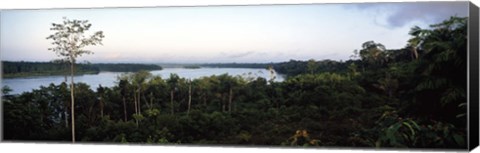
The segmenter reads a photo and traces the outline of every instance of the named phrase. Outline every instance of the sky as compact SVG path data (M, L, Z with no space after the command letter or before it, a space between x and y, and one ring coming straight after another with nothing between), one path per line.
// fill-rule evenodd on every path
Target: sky
M410 28L416 25L427 29L428 25L440 22L454 15L463 17L467 15L468 2L411 2L409 3L373 3L327 4L276 5L172 7L118 8L88 9L54 9L32 10L2 10L0 15L0 60L5 61L48 61L59 58L54 52L48 50L51 46L51 40L45 39L55 31L50 31L51 23L61 23L64 16L70 19L88 20L92 25L91 29L86 33L87 37L96 31L103 31L105 36L102 46L92 46L85 49L92 50L94 54L81 56L77 61L88 61L94 63L205 63L262 63L287 61L291 59L300 60L317 59L348 60L355 49L361 49L361 43L372 40L385 45L387 49L396 49L405 47Z

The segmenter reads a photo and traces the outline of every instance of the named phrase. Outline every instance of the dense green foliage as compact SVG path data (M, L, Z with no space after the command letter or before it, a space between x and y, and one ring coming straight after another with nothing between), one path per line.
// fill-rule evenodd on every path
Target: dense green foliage
M18 62L8 61L2 61L3 73L3 77L20 77L29 76L52 75L64 75L69 73L69 64L56 62L26 62L22 61ZM88 64L80 63L75 66L75 70L76 74L95 74L101 71L120 72L134 72L142 70L160 70L163 68L159 66L151 64Z
M55 62L26 62L22 61L18 62L8 61L2 61L3 77L20 77L29 76L52 75L63 75L69 73L69 65ZM76 67L77 74L95 74L99 72L99 68L94 66L90 64L78 64Z
M316 73L327 72L344 73L348 71L348 66L353 63L356 62L351 60L345 62L341 62L330 60L326 60L316 61L312 59L308 61L289 60L291 61L278 63L273 64L274 69L279 73L284 74L288 77L306 73L312 74Z
M148 71L126 74L118 78L118 85L111 88L99 87L94 92L85 84L79 83L74 87L77 92L75 111L77 112L77 140L85 142L148 143L167 144L220 144L306 146L390 147L429 148L466 148L466 142L466 28L466 18L453 17L449 20L435 25L428 29L412 28L412 38L404 49L388 50L381 44L371 41L365 42L355 54L356 58L345 62L329 61L291 61L279 64L275 69L280 72L286 72L289 76L284 82L276 82L262 78L248 79L237 76L222 75L205 77L193 80L188 80L173 73L169 78L154 77ZM4 140L36 140L69 141L69 89L66 84L52 85L18 95L8 95L8 88L4 88Z

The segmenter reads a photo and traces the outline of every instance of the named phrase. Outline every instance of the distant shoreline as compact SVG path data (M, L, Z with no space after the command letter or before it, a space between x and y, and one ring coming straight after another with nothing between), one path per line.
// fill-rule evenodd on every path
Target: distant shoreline
M64 63L42 62L28 62L22 61L18 62L8 61L2 61L2 78L16 78L20 77L41 76L57 76L70 75L69 70L69 65ZM92 74L97 74L104 71L113 72L135 72L143 70L148 70L146 71L155 70L160 70L164 69L161 66L152 64L126 64L122 63L114 64L88 64L80 63L75 65L75 75Z
M32 77L49 76L64 76L65 74L66 73L51 72L47 72L41 73L43 72L40 72L36 73L23 73L7 74L3 73L2 76L2 78L17 78ZM97 74L100 72L92 71L88 71L86 72L79 72L75 73L76 77L78 75L93 74ZM67 74L67 77L71 76L69 75L71 74Z
M352 60L344 61L324 60L316 61L312 59L308 61L295 60L273 63L226 63L206 63L200 64L186 63L182 64L178 63L158 63L154 64L112 63L96 63L92 64L88 63L80 63L75 65L75 71L76 75L90 74L94 74L102 72L135 72L143 70L151 71L156 70L161 70L164 68L181 68L188 69L211 68L252 68L265 69L274 68L275 73L284 74L287 76L294 76L308 71L310 72L340 72L344 73L348 71L347 66L359 62ZM49 62L26 62L22 61L18 62L6 61L2 61L3 69L3 78L11 78L35 76L40 76L69 75L69 66L65 64ZM313 69L306 69L309 62L315 63L316 67Z

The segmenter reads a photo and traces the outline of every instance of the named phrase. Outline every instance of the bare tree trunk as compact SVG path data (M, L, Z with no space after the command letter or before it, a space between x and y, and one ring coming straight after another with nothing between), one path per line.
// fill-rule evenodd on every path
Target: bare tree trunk
M137 97L135 87L133 91L134 93L133 92L134 97L134 101L135 115L138 115L138 110ZM138 120L135 118L134 118L137 126L138 128Z
M171 114L174 115L174 101L173 103L174 95L173 91L172 89L170 93L171 99Z
M141 99L140 94L141 93L137 92L137 114L139 114L140 116L141 112L140 113L141 108L140 110L141 104Z
M72 136L72 143L75 143L75 127L74 110L74 105L75 107L74 98L74 63L72 60L71 65L71 118L72 122L71 120Z
M233 92L232 88L230 88L229 95L229 102L228 106L229 104L228 108L229 114L231 112L232 106L231 108L233 97Z
M138 114L138 107L137 109L138 105L137 107L137 101L136 92L134 88L134 102L135 114Z
M64 110L63 115L65 124L65 128L68 128L69 127L68 112L69 112L68 107L68 105L65 101L64 106Z
M138 96L137 94L138 101L137 99L138 105L138 114L141 114L141 88L139 88L138 91Z
M126 123L127 121L127 116L126 105L126 101L124 96L122 96L123 103L124 109L124 117Z
M152 99L151 94L149 94L150 100L146 98L145 93L142 94L142 99L144 100L145 104L146 106L147 104L147 108L150 109L152 108L152 101L151 103Z
M65 128L68 128L69 122L68 123L68 118L67 113L68 115L68 110L65 110L64 115L63 113L65 122Z
M224 103L225 99L224 97L225 97L223 93L221 95L222 111L223 112L225 112L226 111L225 106L225 101Z
M95 115L96 115L94 111L93 112L94 106L96 104L92 104L92 106L91 104L88 110L88 115L87 117L88 121L87 126L89 126L93 125L93 121L95 117Z
M416 47L413 47L412 52L413 52L413 56L415 60L418 59L418 52Z
M102 95L100 95L100 105L101 111L100 109L101 113L101 114L102 119L104 115L104 103Z
M102 101L101 106L102 104L101 109L101 117L105 116L104 115L104 106Z
M187 116L188 116L190 111L191 105L191 98L192 100L191 92L192 94L191 87L191 82L189 85L189 96L188 103Z

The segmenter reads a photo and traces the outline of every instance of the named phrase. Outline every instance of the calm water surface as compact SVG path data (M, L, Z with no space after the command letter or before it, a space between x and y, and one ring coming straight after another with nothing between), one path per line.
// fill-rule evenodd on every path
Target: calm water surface
M270 74L268 70L264 69L244 68L205 68L195 69L173 68L164 68L166 69L155 71L149 71L154 75L160 75L164 79L168 79L171 73L175 73L184 78L191 79L196 79L205 76L217 75L226 74L230 75L235 76L239 75L245 77L262 77L268 79L270 78ZM2 86L9 86L13 91L9 94L18 94L23 92L30 91L33 89L37 89L41 86L48 86L50 83L59 84L64 81L64 76L39 76L35 77L13 78L2 79ZM75 76L75 82L82 82L90 85L91 89L96 89L100 85L108 87L111 87L117 84L117 76L121 75L124 72L100 72L99 74L95 74L83 75ZM284 79L283 75L277 74L275 81L283 81Z

